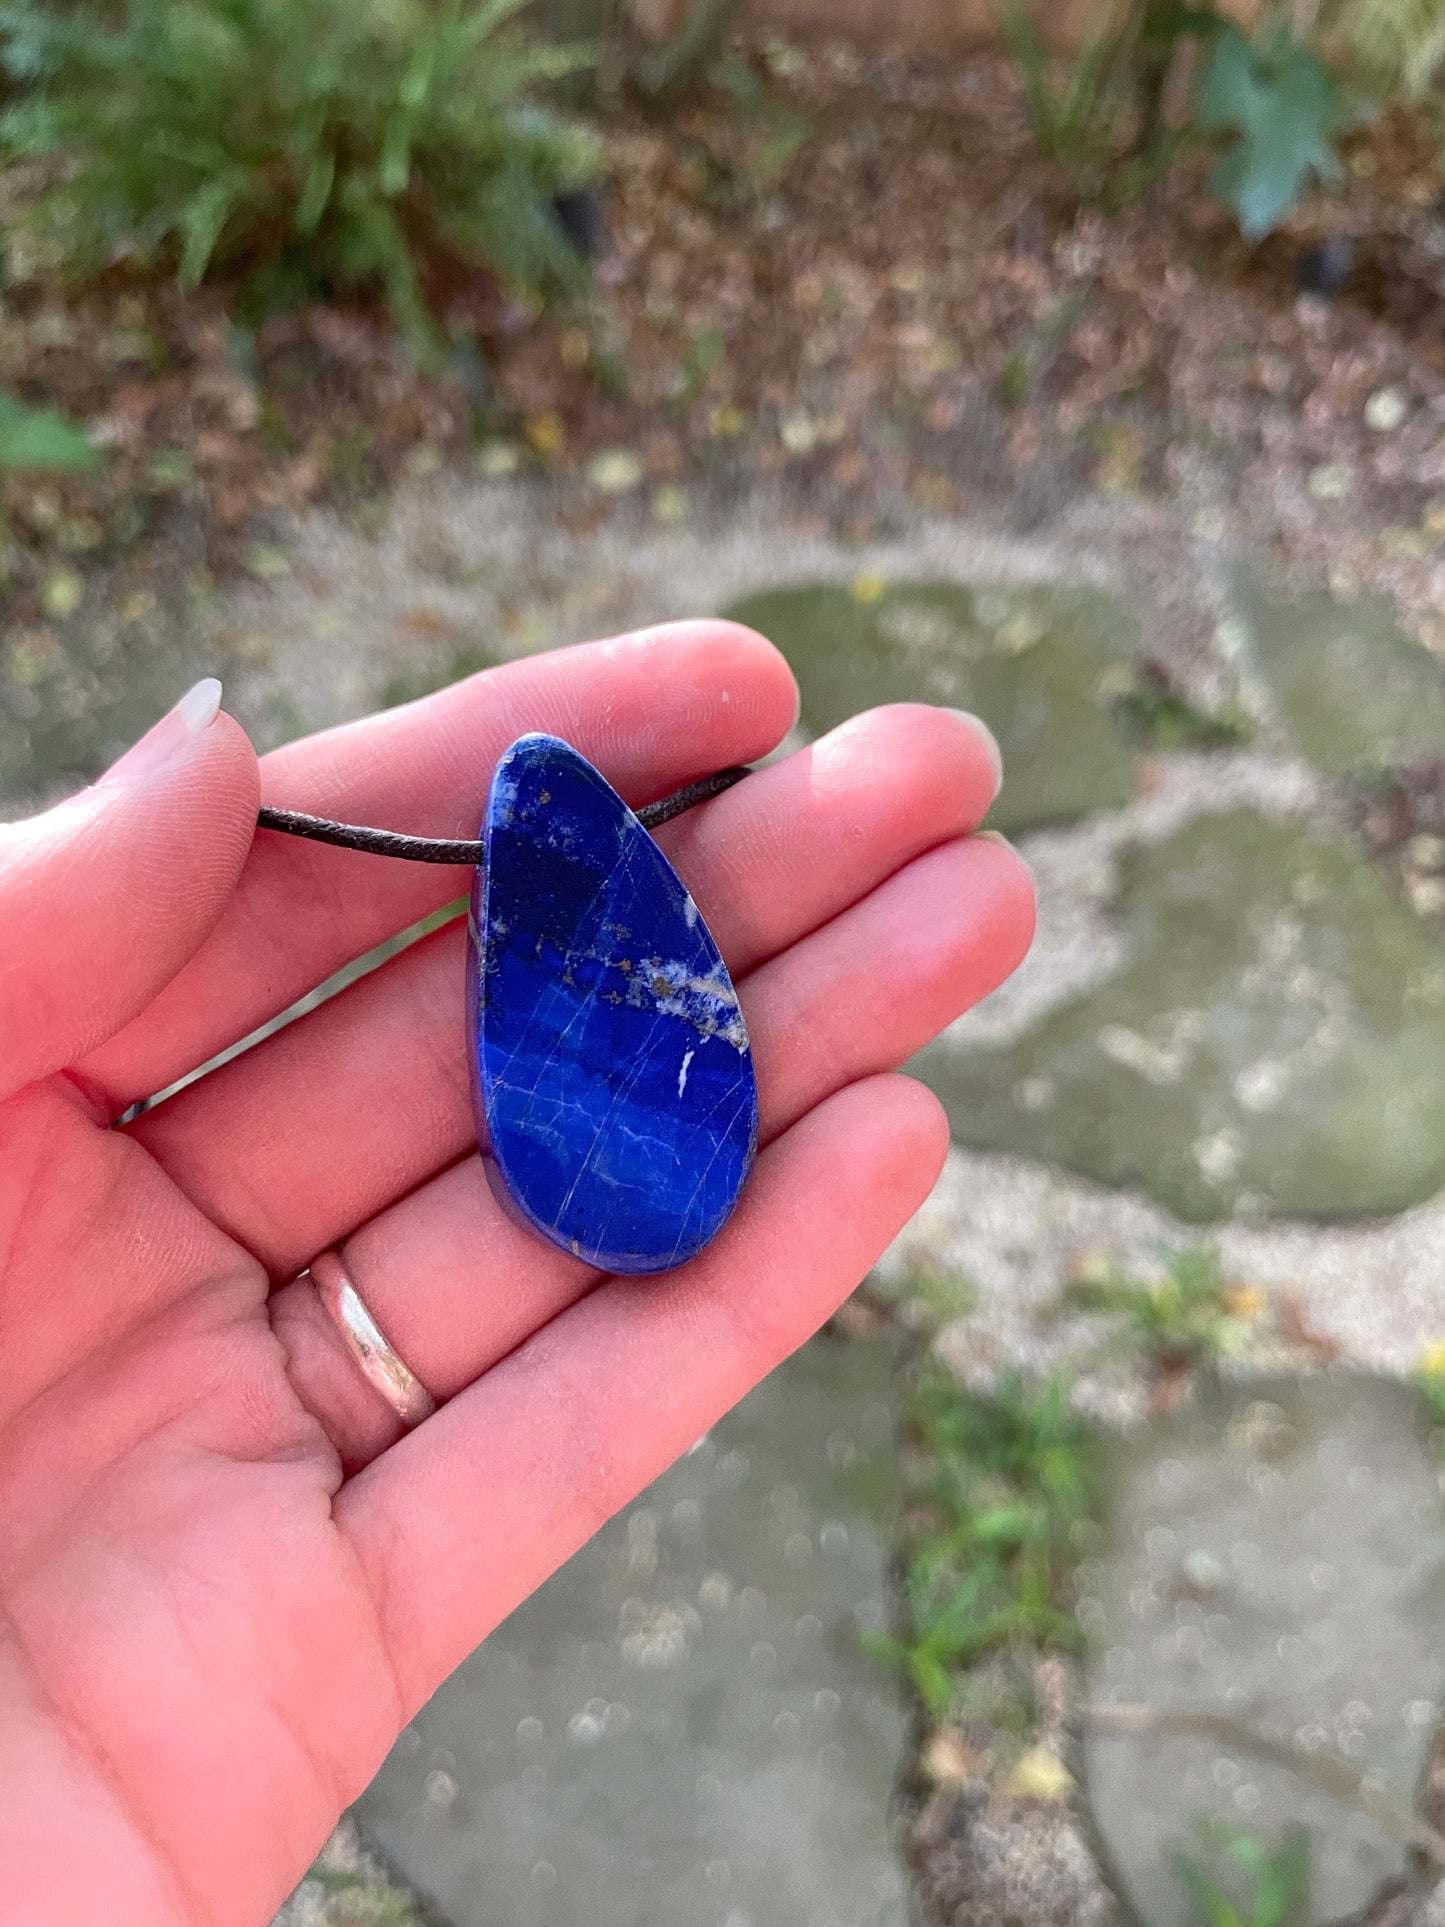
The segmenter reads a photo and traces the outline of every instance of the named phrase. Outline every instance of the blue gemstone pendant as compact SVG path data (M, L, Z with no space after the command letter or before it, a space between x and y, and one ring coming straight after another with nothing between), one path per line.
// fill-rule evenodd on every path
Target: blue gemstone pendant
M752 1056L734 988L716 945L679 877L637 817L591 764L561 739L533 733L516 741L497 764L482 832L484 858L473 887L467 996L470 1062L478 1136L492 1188L513 1214L556 1245L591 1264L616 1272L647 1273L682 1264L705 1246L729 1217L755 1156L758 1110Z

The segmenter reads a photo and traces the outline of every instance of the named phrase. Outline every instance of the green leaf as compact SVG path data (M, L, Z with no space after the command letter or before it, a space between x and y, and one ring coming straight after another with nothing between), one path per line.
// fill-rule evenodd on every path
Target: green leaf
M1195 105L1196 123L1205 131L1230 131L1251 128L1259 110L1260 89L1249 39L1232 23L1226 23L1216 34Z
M462 30L467 39L477 41L491 37L504 23L520 12L529 4L529 0L488 0L472 11Z
M1333 81L1317 57L1282 25L1265 28L1251 40L1231 24L1215 34L1196 105L1196 122L1203 131L1234 137L1211 177L1211 188L1235 211L1242 233L1252 241L1271 231L1297 201L1312 176L1331 177L1340 170L1332 142L1348 118Z
M911 1664L912 1650L907 1644L883 1633L865 1630L859 1633L859 1642L863 1650L884 1663L906 1670Z
M1190 1906L1190 1927L1247 1927L1227 1895L1223 1893L1195 1863L1181 1859L1175 1863L1176 1876Z
M1269 1857L1258 1875L1253 1927L1300 1927L1306 1915L1310 1893L1310 1851L1308 1834L1302 1831L1293 1834L1277 1853Z
M193 287L204 277L236 200L236 187L232 180L224 178L210 183L193 196L182 210L178 224L182 242L179 276L182 286Z
M0 392L0 471L86 472L96 469L102 461L101 453L73 421L56 411L28 406L12 395Z
M314 233L324 213L332 192L336 171L336 157L329 148L316 153L307 171L295 213L295 226L298 233L308 235Z
M412 115L404 110L399 110L388 123L378 166L378 179L382 192L389 198L396 198L406 189L409 179Z
M972 1525L973 1536L978 1543L1011 1543L1021 1541L1037 1534L1043 1521L1039 1508L1022 1503L993 1507L976 1515Z
M952 1696L952 1679L946 1666L932 1655L921 1651L916 1651L911 1655L910 1672L915 1688L935 1718L941 1718L948 1710Z
M1303 1927L1310 1896L1309 1838L1303 1830L1295 1833L1275 1852L1244 1831L1223 1825L1208 1825L1200 1828L1215 1861L1236 1870L1243 1878L1232 1883L1244 1892L1243 1905L1199 1862L1181 1857L1175 1859L1175 1872L1190 1904L1190 1927Z

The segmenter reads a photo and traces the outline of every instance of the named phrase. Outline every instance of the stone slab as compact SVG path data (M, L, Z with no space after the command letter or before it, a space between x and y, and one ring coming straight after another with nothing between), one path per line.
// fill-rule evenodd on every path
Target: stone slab
M1126 959L1100 986L1051 1010L1015 1040L996 1048L944 1040L919 1065L949 1108L955 1137L963 1145L1054 1161L1108 1186L1141 1190L1187 1222L1284 1215L1324 1219L1394 1213L1428 1198L1445 1183L1445 950L1357 852L1300 826L1237 810L1203 817L1133 856L1114 908Z
M1327 1747L1407 1813L1415 1802L1445 1687L1445 1525L1438 1451L1423 1435L1416 1398L1399 1384L1346 1372L1206 1388L1191 1408L1113 1448L1108 1471L1111 1498L1104 1548L1080 1569L1080 1615L1092 1638L1086 1682L1094 1702L1223 1715L1306 1747ZM1083 1743L1083 1785L1107 1865L1124 1898L1151 1927L1183 1927L1190 1918L1172 1865L1177 1854L1202 1858L1200 1828L1208 1821L1246 1832L1273 1848L1300 1827L1310 1835L1313 1921L1335 1921L1359 1909L1404 1865L1404 1849L1361 1812L1308 1778L1211 1737L1126 1738L1087 1729Z
M862 1651L858 1631L884 1625L887 1560L896 1498L890 1356L887 1347L821 1338L788 1363L504 1624L416 1717L356 1811L388 1863L460 1927L902 1927L909 1920L904 1870L890 1829L889 1804L905 1743L906 1714L900 1684Z
M751 594L733 603L725 613L767 635L785 654L801 684L804 725L819 734L863 709L894 701L924 701L964 708L983 716L1000 741L1006 782L988 821L1009 834L1121 805L1134 794L1134 757L1110 705L1129 689L1139 642L1138 622L1122 599L1090 588L861 580L851 588L828 584L803 585Z
M1232 602L1246 668L1260 683L1294 745L1318 769L1330 776L1364 776L1423 757L1445 755L1445 665L1405 632L1385 598L1369 595L1345 603L1321 592L1287 600L1271 596L1249 577L1237 585Z

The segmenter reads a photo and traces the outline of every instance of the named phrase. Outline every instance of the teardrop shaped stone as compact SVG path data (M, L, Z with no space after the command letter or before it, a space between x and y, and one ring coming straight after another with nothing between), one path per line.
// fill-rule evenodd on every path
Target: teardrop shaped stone
M716 945L679 877L639 820L595 768L562 739L534 733L516 741L497 765L482 831L484 858L473 887L468 998L473 1095L479 1139L494 1191L524 1222L573 1255L614 1272L650 1272L681 1264L708 1243L729 1216L756 1152L757 1098L752 1056L735 991Z

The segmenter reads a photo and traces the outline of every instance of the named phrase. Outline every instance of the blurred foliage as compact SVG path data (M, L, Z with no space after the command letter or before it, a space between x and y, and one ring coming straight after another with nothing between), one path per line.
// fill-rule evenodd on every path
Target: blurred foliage
M1025 0L998 0L1001 31L1017 72L1034 134L1043 154L1059 166L1078 195L1118 206L1136 195L1172 163L1187 142L1189 127L1171 124L1167 103L1179 48L1188 41L1214 33L1220 20L1211 10L1177 5L1171 0L1110 0L1073 60L1058 62L1049 55Z
M326 1927L441 1927L441 1920L424 1901L399 1886L377 1868L353 1869L328 1866L324 1857L310 1868L304 1885L314 1890L319 1904L315 1911Z
M900 1638L871 1637L869 1648L904 1669L932 1717L943 1720L954 1706L965 1670L996 1649L1075 1648L1083 1637L1067 1596L1073 1569L1098 1504L1098 1443L1088 1424L1073 1412L1070 1380L1062 1375L1034 1385L1013 1373L987 1393L970 1391L936 1362L926 1369L908 1409L922 1467L904 1569L906 1630ZM1073 1304L1117 1318L1124 1349L1157 1370L1178 1373L1238 1348L1264 1304L1259 1293L1230 1284L1212 1251L1190 1250L1168 1256L1156 1276L1140 1281L1109 1265L1082 1272L1068 1288Z
M746 156L743 168L747 190L754 195L768 192L782 178L794 157L816 132L813 119L788 107L768 83L746 60L729 56L718 63L713 76L719 86L731 95L736 104L740 122L747 131ZM775 43L767 68L769 77L789 71L782 43Z
M1068 1298L1077 1307L1120 1319L1128 1348L1143 1353L1159 1370L1178 1371L1239 1348L1251 1319L1262 1309L1257 1295L1229 1283L1214 1252L1197 1248L1170 1256L1156 1276L1142 1282L1109 1265L1081 1272L1070 1284Z
M77 424L59 412L26 404L9 392L0 390L0 472L34 472L75 473L91 471L101 464L101 453Z
M1060 167L1077 195L1117 207L1138 194L1185 153L1210 143L1225 148L1211 178L1212 189L1233 211L1246 238L1256 240L1276 227L1314 178L1330 178L1340 169L1334 143L1350 118L1324 62L1282 17L1270 15L1251 37L1212 7L1174 4L1174 0L1121 0L1109 6L1072 61L1051 60L1024 0L1000 0L1000 19L1040 150Z
M1445 1340L1435 1340L1425 1347L1415 1372L1415 1382L1424 1402L1430 1422L1439 1431L1445 1434Z
M587 178L596 163L591 141L534 95L590 58L576 47L540 46L526 39L511 20L524 0L128 0L122 14L98 0L56 10L41 0L7 0L0 13L5 69L21 90L0 125L11 153L58 157L59 181L30 212L76 271L89 274L118 262L166 265L189 287L214 270L246 276L263 301L378 287L402 331L418 346L440 339L428 284L487 268L513 288L539 294L576 283L583 271L556 218L553 199Z
M1333 144L1349 118L1336 86L1318 56L1281 21L1271 21L1249 39L1233 23L1222 23L1213 38L1196 105L1196 124L1203 133L1222 136L1230 143L1211 176L1212 190L1233 210L1245 237L1253 241L1272 231L1314 178L1333 179L1342 170Z
M495 654L474 645L464 645L450 652L444 659L418 667L402 669L389 678L384 686L380 701L380 708L396 707L425 697L496 665L499 659Z
M561 39L581 38L605 48L604 60L614 84L634 94L647 106L660 113L674 110L706 81L725 52L734 26L742 12L743 0L609 0L542 0L541 12L550 32Z
M874 1288L882 1295L910 1309L915 1317L932 1324L963 1316L975 1310L979 1302L978 1287L971 1278L955 1271L924 1266L909 1270L895 1283L885 1284L875 1281Z
M430 1917L423 1912L421 1903L399 1889L371 1882L363 1875L338 1872L322 1867L313 1867L307 1877L324 1895L321 1911L328 1927L372 1927L431 1927Z
M1250 721L1237 704L1212 713L1197 708L1176 687L1164 666L1149 659L1140 664L1132 685L1114 704L1116 714L1134 739L1151 748L1163 751L1194 749L1209 750L1239 747L1250 741Z
M655 107L663 110L676 106L700 84L725 49L730 33L742 9L742 0L690 0L675 31L659 43L637 54L632 61L632 81Z
M909 1628L903 1639L871 1638L870 1649L902 1666L933 1716L943 1717L954 1695L955 1673L995 1648L1014 1644L1075 1646L1081 1631L1061 1598L1075 1559L1075 1531L1090 1515L1094 1500L1094 1447L1085 1426L1072 1413L1066 1386L1055 1380L1036 1388L1013 1376L987 1396L969 1392L937 1367L919 1383L910 1412L927 1468L920 1521L907 1557L905 1588Z
M1363 83L1380 95L1397 94L1414 103L1426 97L1445 59L1445 0L1347 0L1333 26L1331 38L1358 72Z
M1189 1906L1188 1927L1303 1927L1309 1917L1310 1879L1308 1835L1297 1832L1279 1850L1271 1851L1245 1832L1225 1827L1207 1828L1208 1864L1183 1857L1176 1861L1176 1872Z

